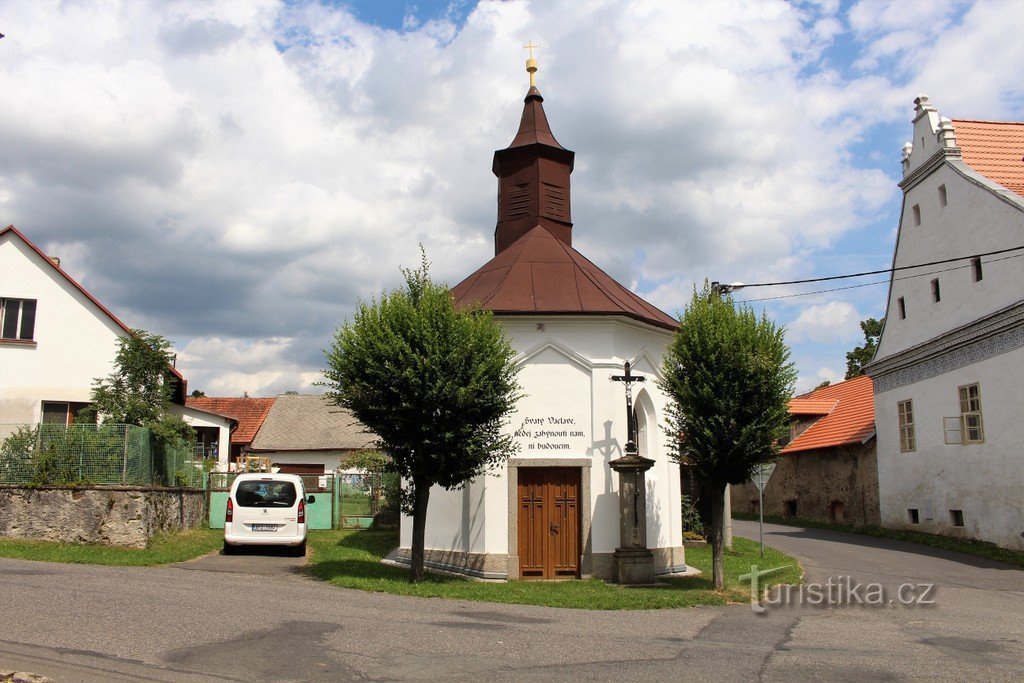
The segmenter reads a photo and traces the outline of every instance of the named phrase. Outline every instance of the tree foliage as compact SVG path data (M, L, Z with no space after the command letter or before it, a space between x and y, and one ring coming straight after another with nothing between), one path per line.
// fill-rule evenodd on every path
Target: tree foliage
M881 334L884 320L869 318L860 322L860 326L865 337L865 343L861 346L857 346L846 354L847 368L845 379L851 379L863 374L863 367L872 360Z
M706 283L703 292L695 291L663 360L663 379L658 383L671 399L666 429L671 443L675 444L674 457L689 466L703 496L709 498L710 518L707 531L714 553L713 575L716 588L722 588L722 526L725 486L747 481L754 466L777 457L779 440L788 433L788 403L797 376L781 330L765 316L757 317L749 306L736 307L731 300L715 297Z
M503 433L503 422L519 397L513 349L489 311L456 309L446 286L431 282L425 257L419 269L403 271L405 286L359 306L351 322L340 327L326 353L328 397L349 411L378 437L377 447L390 457L389 469L401 475L409 485L403 495L403 508L413 516L412 583L422 578L425 522L430 488L435 484L451 490L508 458L515 450L510 434Z
M137 328L129 335L120 338L112 373L106 377L94 379L91 397L91 410L103 416L109 422L137 425L149 429L159 443L164 444L176 440L190 441L195 438L192 429L180 418L172 414L169 407L177 379L170 371L171 359L170 342L163 337Z

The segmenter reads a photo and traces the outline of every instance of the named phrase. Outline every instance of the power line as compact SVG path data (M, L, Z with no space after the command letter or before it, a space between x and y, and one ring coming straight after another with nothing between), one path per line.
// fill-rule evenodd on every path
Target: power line
M883 284L887 284L890 280L881 280L872 282L829 289L760 298L739 300L735 303L746 303L767 301L807 296ZM970 268L971 264L964 265L900 277L894 277L892 281L899 281L963 269ZM986 263L994 263L1010 259L1024 257L1024 253L986 261ZM922 264L918 266L909 266L905 268L922 267L928 264Z
M836 280L888 273L917 268L939 265L970 259L1001 254L1024 249L1024 245L971 255L912 265L857 273L799 280L762 283L748 284L741 285L745 288L803 284Z

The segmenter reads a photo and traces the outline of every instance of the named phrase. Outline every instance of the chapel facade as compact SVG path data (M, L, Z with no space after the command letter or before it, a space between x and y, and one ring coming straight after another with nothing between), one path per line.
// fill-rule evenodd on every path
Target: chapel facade
M620 543L620 505L617 478L608 463L626 454L627 422L623 385L610 380L629 362L633 373L647 380L633 388L633 416L639 455L653 460L645 485L646 544L652 550L654 575L685 570L680 501L680 476L662 429L668 400L657 386L662 357L679 322L628 290L573 248L570 181L575 155L555 139L548 123L540 91L532 84L527 94L519 128L509 147L494 152L493 170L499 184L494 256L451 290L457 305L478 305L493 312L516 350L522 396L508 426L520 450L505 465L469 482L460 490L446 491L438 487L431 491L425 542L427 566L492 579L613 578L614 554ZM412 517L402 517L401 546L392 559L408 561L412 537Z

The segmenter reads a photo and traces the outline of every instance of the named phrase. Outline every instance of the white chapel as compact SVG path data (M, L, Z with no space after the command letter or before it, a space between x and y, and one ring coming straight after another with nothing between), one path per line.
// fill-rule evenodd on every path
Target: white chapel
M629 499L645 507L645 546L651 549L653 575L685 570L680 503L680 476L662 429L667 401L657 385L662 357L679 322L623 287L572 247L570 187L575 153L561 146L551 132L538 88L530 85L519 128L509 146L494 153L493 170L499 184L495 255L451 290L457 304L477 304L494 312L516 351L523 394L509 425L520 450L506 464L452 492L437 488L430 493L425 546L426 566L492 579L613 578L624 510L620 512L619 479L608 463L625 455L628 422L623 383L611 381L629 363L633 374L647 381L632 385L635 441L639 456L653 461L641 490ZM402 518L401 545L394 558L407 562L412 541L412 519Z

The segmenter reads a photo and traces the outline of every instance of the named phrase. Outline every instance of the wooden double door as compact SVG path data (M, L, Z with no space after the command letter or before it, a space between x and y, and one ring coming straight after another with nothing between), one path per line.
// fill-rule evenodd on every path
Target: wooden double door
M579 575L580 544L580 468L520 467L518 471L518 552L520 560L520 576L525 579L542 579L571 578Z

